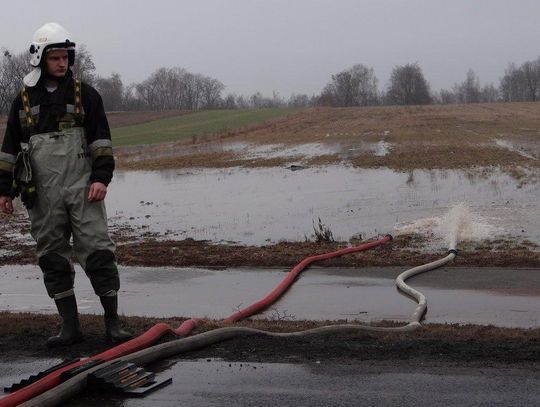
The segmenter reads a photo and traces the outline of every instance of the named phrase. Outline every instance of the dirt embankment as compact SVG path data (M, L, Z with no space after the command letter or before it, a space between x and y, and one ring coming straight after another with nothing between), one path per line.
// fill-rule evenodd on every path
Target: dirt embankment
M306 362L320 360L348 363L369 360L409 360L415 363L443 362L460 363L474 362L485 365L496 363L509 364L540 364L540 329L513 329L479 326L469 326L429 324L412 333L373 333L361 332L319 337L278 339L261 336L240 338L217 344L182 356L190 358L201 358L214 357L228 360L252 362ZM94 355L112 346L105 341L102 317L93 315L81 315L81 324L86 341L69 347L50 350L45 347L45 341L49 336L57 334L60 321L59 316L24 314L0 313L0 343L4 358L37 357L49 357L70 358ZM343 323L344 321L319 322L305 321L246 321L234 325L279 332L289 332L308 329L329 324ZM185 320L181 318L165 319L130 317L123 319L126 326L136 334L140 334L158 322L165 322L175 329ZM197 332L226 326L216 321L206 321ZM176 339L175 335L167 335L162 341ZM385 326L393 325L385 322Z

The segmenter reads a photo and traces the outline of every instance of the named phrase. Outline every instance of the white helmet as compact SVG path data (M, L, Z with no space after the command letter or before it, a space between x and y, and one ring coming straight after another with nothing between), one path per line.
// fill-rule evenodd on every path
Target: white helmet
M47 23L41 27L34 33L31 45L29 51L31 55L30 63L34 68L29 74L24 77L23 81L26 86L35 86L41 75L41 65L44 52L54 49L66 49L68 52L69 66L73 65L75 54L75 43L71 41L69 32L60 25L56 23Z

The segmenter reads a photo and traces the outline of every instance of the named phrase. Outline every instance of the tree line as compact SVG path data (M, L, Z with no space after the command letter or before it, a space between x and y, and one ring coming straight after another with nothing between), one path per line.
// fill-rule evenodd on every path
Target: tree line
M83 44L76 52L76 59L73 69L75 76L92 85L100 92L107 111L130 110L179 110L239 109L281 107L335 106L340 107L386 105L404 105L536 101L540 98L540 58L517 65L513 63L509 64L497 86L491 83L482 86L478 76L471 68L466 74L463 82L457 83L450 89L443 89L433 92L418 63L411 63L394 67L387 85L383 90L378 88L379 81L373 68L360 64L332 75L319 95L293 94L287 99L274 92L271 97L265 96L259 92L246 96L230 93L223 95L225 85L217 79L188 71L180 67L158 69L142 82L128 85L124 84L119 73L113 73L108 77L98 76L91 54ZM0 114L7 114L13 99L22 86L22 79L29 69L27 53L14 54L4 48L0 57Z

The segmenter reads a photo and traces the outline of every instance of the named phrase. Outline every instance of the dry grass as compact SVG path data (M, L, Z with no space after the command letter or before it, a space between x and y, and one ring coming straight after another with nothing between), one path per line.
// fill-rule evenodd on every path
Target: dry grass
M386 167L398 170L425 169L477 169L497 166L517 177L524 176L526 168L536 171L540 168L540 161L495 144L495 138L535 147L540 144L540 103L502 103L490 104L433 106L344 108L314 108L235 134L228 134L216 139L257 144L279 144L295 146L307 143L317 143L342 146L342 153L318 156L304 160L307 165L324 165L344 162L360 167ZM136 160L120 151L118 155L119 167L127 169L150 169L196 167L212 167L217 168L237 166L254 167L284 165L299 157L244 159L240 153L230 152L218 152L185 154L180 145L169 147L178 150L178 154L166 157L154 156L148 159L139 156ZM385 156L376 156L371 153L361 152L350 153L351 149L361 144L384 141L392 146ZM534 153L538 155L538 146Z

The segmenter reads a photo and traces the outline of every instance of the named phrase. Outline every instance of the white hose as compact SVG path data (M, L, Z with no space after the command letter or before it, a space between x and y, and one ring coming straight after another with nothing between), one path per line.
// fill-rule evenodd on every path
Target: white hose
M411 332L421 327L421 321L427 309L427 300L423 294L407 285L405 281L414 276L443 266L455 258L457 251L451 247L446 257L405 271L396 278L396 285L398 289L415 300L418 304L409 323L399 327L381 327L358 324L352 324L330 325L297 332L278 333L243 327L228 327L216 329L188 337L153 346L125 356L103 363L85 371L62 383L54 388L22 404L22 406L45 407L54 406L76 395L86 387L87 376L94 371L98 370L120 360L137 364L143 366L158 360L197 349L240 336L264 335L272 337L300 337L324 335L348 332Z

